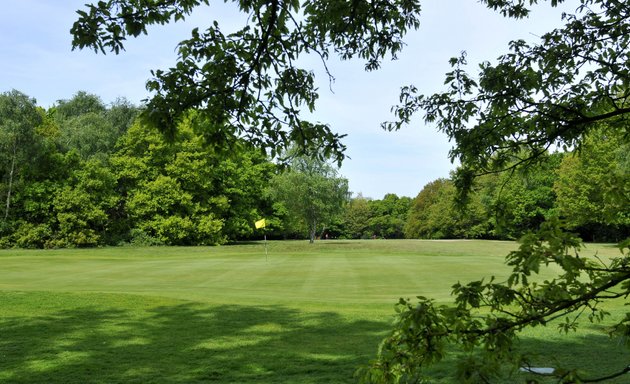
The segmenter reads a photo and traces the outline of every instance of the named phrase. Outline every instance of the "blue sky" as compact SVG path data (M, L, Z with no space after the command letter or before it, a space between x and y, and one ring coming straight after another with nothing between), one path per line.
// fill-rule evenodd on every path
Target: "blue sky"
M341 167L341 174L349 179L350 189L365 196L380 199L387 193L413 197L429 182L440 177L447 177L454 167L448 159L448 152L451 146L446 137L417 118L413 124L397 132L385 132L380 127L381 122L393 119L389 109L397 102L399 88L404 85L414 84L424 93L441 91L445 71L449 70L448 59L466 50L471 70L482 60L492 61L505 51L509 40L522 39L534 42L546 31L561 24L561 10L550 8L546 3L538 7L529 19L520 21L508 20L472 0L424 0L420 29L406 37L407 46L396 61L386 61L378 72L365 72L361 61L346 62L332 61L329 66L336 80L330 93L327 78L321 77L319 104L313 118L331 125L334 130L348 135L345 141L349 158ZM90 51L72 51L69 30L76 17L76 10L89 0L21 0L3 1L0 19L0 92L16 89L37 99L39 106L48 107L60 99L68 99L80 89L98 95L107 103L123 96L137 104L148 95L144 85L152 69L166 68L175 62L177 42L188 37L192 26L204 27L217 17L223 30L241 26L244 18L236 13L234 6L218 1L211 8L199 10L184 23L151 28L148 35L128 42L125 53L104 56ZM578 4L569 0L563 9L574 10ZM321 71L314 60L314 71Z

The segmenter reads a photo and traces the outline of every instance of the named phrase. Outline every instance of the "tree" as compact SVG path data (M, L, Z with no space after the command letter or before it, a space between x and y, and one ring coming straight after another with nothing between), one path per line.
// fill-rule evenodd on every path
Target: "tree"
M4 181L5 199L5 204L3 218L5 222L8 220L11 206L11 200L14 189L14 185L19 172L35 153L38 141L35 134L37 126L41 124L42 118L36 107L35 100L13 89L13 91L0 94L0 162Z
M106 110L105 115L107 119L112 125L117 132L119 136L125 133L135 120L140 111L139 109L128 100L124 98L117 98L114 102L110 104L109 108Z
M85 159L95 156L106 157L112 152L118 139L127 129L137 114L136 108L127 101L123 99L118 100L108 108L103 104L100 97L80 91L69 100L59 100L56 106L52 108L52 113L55 117L59 130L58 142L63 151L75 150Z
M554 185L554 189L557 195L557 210L560 216L566 220L568 228L578 231L582 237L592 240L619 240L620 235L630 233L630 205L619 205L618 192L627 194L630 189L630 170L624 162L624 156L627 156L630 146L624 139L608 132L604 128L593 132L586 138L579 151L575 151L564 158L560 166Z
M72 171L69 178L59 182L54 195L52 205L53 219L48 223L53 230L52 239L45 244L46 247L88 247L105 244L110 223L110 211L118 204L120 197L115 193L116 178L108 164L95 159L85 161L79 161L75 170Z
M80 116L91 113L95 113L97 114L105 112L106 108L100 97L96 95L90 94L84 91L78 91L70 100L58 100L55 107L53 109L58 118L62 120Z
M410 238L438 239L457 238L478 238L487 236L488 228L488 212L480 201L483 195L476 193L470 198L463 210L455 209L453 202L457 190L450 179L438 179L427 184L411 203L404 229L405 237Z
M438 179L427 184L413 201L405 228L405 234L407 238L426 238L430 239L453 238L453 230L455 226L452 206L452 202L454 195L454 188L451 182L446 179Z
M345 237L354 239L378 237L379 238L404 238L403 230L407 219L407 215L411 204L411 199L407 197L399 197L395 194L385 194L383 200L367 199L360 194L351 200L345 207L342 219L340 223L341 235Z
M368 200L360 194L359 195L351 199L345 207L343 214L343 222L342 226L343 230L343 236L349 238L354 239L369 238L372 234L368 233L370 229L369 226L369 222L371 218L371 214Z
M16 194L14 202L15 218L11 223L11 230L2 240L2 247L39 248L46 248L62 246L61 242L56 241L58 237L59 225L57 214L60 210L55 203L64 187L72 188L77 184L70 182L71 176L81 168L81 160L76 152L62 154L57 151L53 138L45 141L44 151L31 163L31 167L23 182L23 186ZM90 205L79 205L84 209L88 210L94 207ZM73 246L65 241L64 246Z
M276 167L260 152L253 152L244 146L233 147L231 151L217 151L205 145L205 140L192 123L194 119L193 114L181 121L176 137L168 142L156 129L137 121L119 141L118 150L111 159L118 182L118 192L124 198L116 214L128 234L124 237L133 242L189 245L198 244L215 244L248 236L253 232L252 223L259 218L266 202L262 192Z
M303 225L308 231L310 242L314 242L318 230L323 231L333 218L341 213L344 205L349 199L348 184L347 179L338 176L336 170L329 164L318 159L302 156L294 156L291 161L291 165L289 170L274 177L271 183L271 193L275 200L281 202L287 209L290 220L299 225Z
M404 227L407 220L409 210L412 200L408 197L399 197L395 194L389 193L384 196L382 200L370 200L368 203L371 214L371 218L369 224L375 236L383 238L404 238Z
M462 162L454 180L462 203L469 196L477 176L503 170L536 167L552 145L562 148L582 147L586 137L604 123L627 143L630 112L628 49L630 42L630 4L621 1L581 0L576 15L565 15L565 25L542 36L540 44L530 45L523 41L511 42L509 53L499 57L497 64L483 63L476 78L467 73L465 55L452 59L453 70L446 77L447 92L427 96L418 94L417 88L409 86L402 89L400 106L394 110L399 120L384 125L389 129L395 129L408 122L416 112L422 111L427 122L434 123L456 142L450 156ZM620 244L621 256L608 261L586 257L579 252L581 240L565 231L558 220L551 218L541 224L540 230L525 235L520 241L521 247L507 256L506 261L513 271L506 281L491 279L453 285L454 305L442 306L423 296L416 301L400 299L399 315L394 331L383 342L377 359L364 372L364 380L379 382L420 382L427 378L427 367L444 358L449 347L464 352L456 373L461 382L490 382L504 371L513 371L528 363L528 356L515 344L519 333L527 327L548 325L551 321L560 319L560 330L568 332L578 326L576 318L584 311L594 323L608 319L607 312L601 307L602 302L627 297L630 293L630 241ZM619 371L606 373L599 377L582 377L577 367L556 367L555 380L562 383L598 382L623 375L630 371L626 362L619 362ZM484 3L510 17L525 17L528 12L527 1L484 1ZM630 331L630 313L606 325L612 334L627 342ZM621 207L630 204L627 188L616 182L616 206ZM535 276L544 271L555 277L547 279Z
M538 229L541 223L555 214L556 195L554 191L554 182L558 176L558 168L563 156L561 153L551 154L541 154L537 166L528 168L513 172L505 172L497 176L494 188L476 189L475 194L487 194L491 200L486 213L492 227L492 236L501 239L518 239L529 231Z
M314 54L320 58L325 69L330 56L337 55L343 59L357 57L366 60L366 70L378 69L381 60L388 55L395 56L403 47L402 37L408 30L417 28L420 6L418 0L308 2L273 0L234 0L239 9L249 15L247 26L231 34L223 34L217 21L204 31L194 29L190 38L181 42L178 49L180 61L168 71L156 70L146 87L156 94L147 102L144 119L172 135L177 127L177 120L190 109L195 109L210 122L207 133L219 147L244 137L257 146L269 149L273 155L284 152L291 143L312 156L342 160L344 147L340 140L343 136L336 134L325 124L308 122L300 117L300 109L313 110L318 97L313 71L298 67L296 63L305 55ZM147 34L147 26L181 20L201 5L208 5L210 0L107 0L78 11L79 18L72 27L73 48L90 48L97 52L121 52L127 38Z

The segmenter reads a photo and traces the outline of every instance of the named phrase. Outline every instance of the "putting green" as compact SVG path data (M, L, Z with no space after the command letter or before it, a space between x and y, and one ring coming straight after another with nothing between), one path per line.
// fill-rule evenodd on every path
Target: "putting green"
M306 303L325 305L349 304L392 305L400 297L428 296L447 301L451 285L459 280L466 281L493 274L504 275L508 270L503 264L504 256L516 246L512 242L446 241L386 241L324 241L311 245L304 241L269 242L267 256L262 243L216 247L156 248L112 248L80 250L24 251L0 251L0 290L25 291L106 292L161 296L213 303L227 303L300 305Z

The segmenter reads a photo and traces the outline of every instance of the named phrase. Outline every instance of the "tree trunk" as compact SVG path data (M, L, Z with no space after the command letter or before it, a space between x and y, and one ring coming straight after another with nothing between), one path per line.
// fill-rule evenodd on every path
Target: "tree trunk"
M316 234L316 223L312 223L311 225L310 232L310 236L309 243L314 243Z
M14 148L13 154L10 171L9 174L9 181L7 195L5 211L4 219L7 220L8 218L10 207L11 196L13 179L14 175L15 166L17 149L17 145L15 145Z

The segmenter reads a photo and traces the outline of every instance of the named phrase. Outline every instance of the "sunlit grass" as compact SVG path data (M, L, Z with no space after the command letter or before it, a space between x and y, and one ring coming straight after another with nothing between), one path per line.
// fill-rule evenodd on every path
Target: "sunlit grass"
M307 242L269 242L267 256L261 242L219 247L106 248L86 250L0 251L0 383L347 383L354 382L353 372L375 355L379 342L390 328L397 298L422 295L448 302L451 284L492 275L505 276L504 256L516 246L512 242L468 241L386 241L323 241L310 246ZM528 334L525 347L553 351L554 357L586 353L604 342L602 329L590 328L567 339L557 335L555 329L540 329ZM616 250L609 246L590 246L603 257L616 255ZM609 350L618 357L623 348Z

